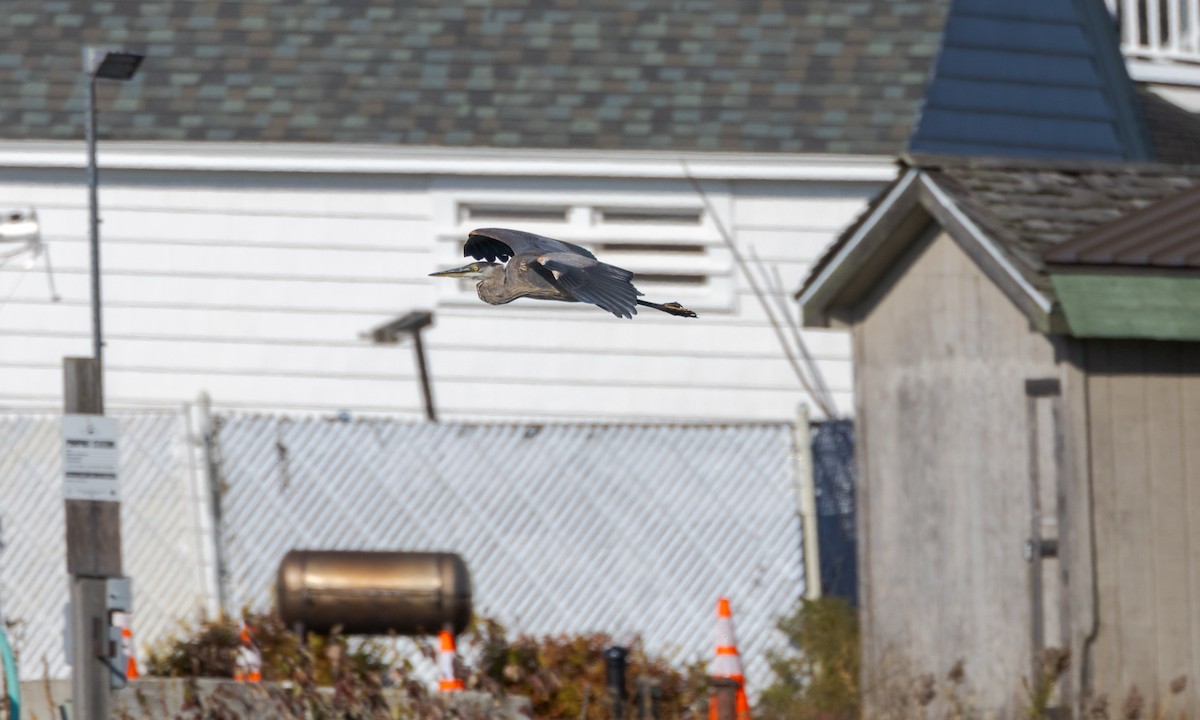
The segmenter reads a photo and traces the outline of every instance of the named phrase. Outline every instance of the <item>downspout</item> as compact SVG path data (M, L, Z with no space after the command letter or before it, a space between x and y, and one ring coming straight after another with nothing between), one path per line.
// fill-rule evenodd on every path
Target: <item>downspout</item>
M1084 435L1085 451L1083 465L1086 480L1087 514L1089 525L1091 600L1091 626L1082 643L1080 667L1080 688L1078 701L1081 714L1083 700L1092 694L1092 649L1098 635L1100 625L1099 616L1098 567L1096 532L1096 520L1094 510L1094 476L1091 470L1092 448L1091 428L1090 387L1088 380L1087 342L1080 342L1081 350L1081 361L1082 393L1084 408Z

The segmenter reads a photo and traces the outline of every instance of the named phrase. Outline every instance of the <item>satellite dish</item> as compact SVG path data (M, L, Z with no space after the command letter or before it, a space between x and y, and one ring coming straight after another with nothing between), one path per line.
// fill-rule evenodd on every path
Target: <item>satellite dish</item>
M7 260L29 252L34 259L41 254L42 248L39 225L36 212L33 208L0 210L0 260Z
M48 253L41 239L40 226L35 208L30 207L13 209L0 210L0 269L10 261L22 256L27 256L24 270L31 269L37 258L44 255L46 259L46 271L53 301L58 302L60 298L55 289Z

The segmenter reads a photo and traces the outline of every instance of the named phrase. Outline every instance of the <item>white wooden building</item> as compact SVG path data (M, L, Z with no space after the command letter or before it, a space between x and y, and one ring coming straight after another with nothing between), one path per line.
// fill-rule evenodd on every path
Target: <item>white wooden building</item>
M894 171L891 164L874 158L505 151L328 146L138 145L109 143L101 153L103 308L108 403L113 408L177 405L207 392L218 407L306 413L422 413L422 402L413 354L406 346L375 346L361 334L409 310L432 309L435 323L425 336L436 406L442 417L787 419L804 396L769 321L717 227L723 223L748 259L755 256L783 290L794 288L815 257ZM54 301L41 263L11 262L0 271L0 406L53 408L61 405L61 357L91 354L86 195L81 145L9 143L0 148L0 204L36 207L60 300ZM586 244L610 261L639 273L638 287L651 299L679 301L701 314L695 322L648 312L623 322L592 306L522 301L496 308L482 304L470 285L426 277L430 271L458 265L467 230L481 226L514 226ZM843 410L849 408L848 342L841 334L805 331L804 338ZM715 216L684 176L684 164L701 181Z
M436 405L443 418L783 419L808 398L719 226L787 292L797 287L817 255L895 173L891 159L907 142L943 30L949 0L847 3L827 0L757 7L731 1L568 4L514 10L489 3L420 7L368 2L157 2L117 5L70 0L59 4L13 3L0 8L0 81L9 99L0 110L0 207L35 207L62 301L52 302L42 259L11 258L0 267L0 409L61 407L61 357L91 354L80 45L129 45L148 54L137 79L99 87L103 281L109 407L174 406L208 392L218 408L325 414L422 413L414 360L409 348L372 346L360 334L412 309L434 311L427 342ZM648 314L620 322L594 308L520 301L508 307L486 307L466 288L425 276L459 260L456 243L480 225L516 226L584 243L634 271L648 297L682 301L702 314L695 322ZM1194 1L1111 0L1131 74L1163 97L1191 107L1200 50ZM835 330L801 332L841 414L851 414L849 341ZM701 180L712 208L693 189L686 172Z
M133 82L101 81L99 162L107 403L113 409L176 406L207 392L217 408L294 413L423 415L413 352L407 346L375 346L361 334L410 310L432 310L435 324L424 334L437 411L442 418L773 420L793 418L802 401L821 412L802 387L780 343L794 344L786 298L838 232L895 173L892 159L908 129L936 37L939 2L900 23L880 22L872 37L896 46L896 56L879 56L847 28L877 16L858 6L752 8L726 0L689 6L655 0L633 15L626 3L566 4L516 10L490 6L402 7L384 3L217 3L215 8L170 1L115 7L73 0L54 7L20 3L0 11L0 78L15 99L0 112L0 207L34 207L61 300L53 301L41 259L13 259L0 268L0 409L60 408L62 357L91 355L82 75L77 57L80 43L138 46L148 56ZM466 231L481 226L513 226L588 245L608 261L631 269L647 299L682 302L701 315L692 321L648 312L625 322L592 307L521 301L500 308L481 304L471 288L426 275L459 264ZM801 332L840 414L851 411L849 342L840 332ZM746 258L783 325L778 334L722 235L723 226ZM853 72L827 73L838 61L856 63Z

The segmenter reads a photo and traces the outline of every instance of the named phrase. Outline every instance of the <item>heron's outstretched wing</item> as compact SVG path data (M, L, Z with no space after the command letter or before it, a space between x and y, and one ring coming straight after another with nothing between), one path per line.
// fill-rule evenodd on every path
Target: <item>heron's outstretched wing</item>
M464 247L464 257L473 257L478 260L507 262L510 258L518 255L554 253L574 254L595 260L595 255L582 247L555 239L523 231L501 228L485 228L471 231Z
M636 313L636 303L639 293L631 282L633 275L630 271L598 261L593 258L567 253L546 253L535 257L529 265L555 282L577 300L593 304L619 317L630 318Z

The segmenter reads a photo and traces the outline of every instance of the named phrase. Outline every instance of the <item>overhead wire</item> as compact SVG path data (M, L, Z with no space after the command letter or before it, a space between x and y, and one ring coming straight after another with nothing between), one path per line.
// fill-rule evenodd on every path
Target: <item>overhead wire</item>
M818 391L806 375L790 344L772 307L754 274L733 239L717 211L715 206L708 194L691 172L685 159L680 160L684 175L702 201L718 232L747 281L767 317L788 362L803 388L828 418L835 418L835 409L824 393ZM796 337L803 347L803 342L796 332ZM805 348L805 357L812 358Z

